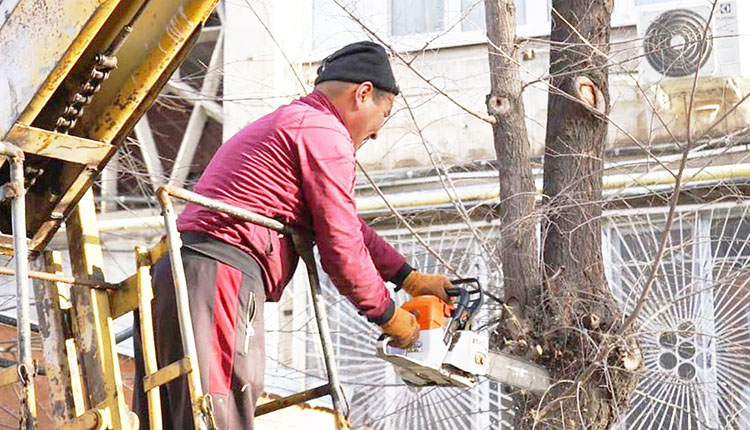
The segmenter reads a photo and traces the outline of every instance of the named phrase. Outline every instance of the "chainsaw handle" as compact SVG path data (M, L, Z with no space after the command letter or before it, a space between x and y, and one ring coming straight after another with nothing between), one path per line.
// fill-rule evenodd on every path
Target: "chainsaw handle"
M457 286L467 284L475 284L477 288L471 289L463 287L455 287L447 288L446 291L449 297L459 297L455 304L455 308L452 314L453 318L459 323L458 329L464 329L469 327L473 321L475 315L483 303L483 293L480 282L477 278L460 278L451 280L451 284ZM467 315L466 319L461 319L465 311ZM471 300L473 295L478 295L475 299Z
M455 315L460 315L464 311L465 311L469 304L469 291L463 288L453 287L445 289L446 293L450 297L459 297L453 303L455 307L454 309Z
M387 354L388 343L391 341L390 337L382 333L378 338L376 342L376 355L381 358L384 358Z
M450 281L452 285L460 285L467 284L471 283L476 285L477 289L481 289L480 283L478 279L476 278L457 278L459 279L454 279Z

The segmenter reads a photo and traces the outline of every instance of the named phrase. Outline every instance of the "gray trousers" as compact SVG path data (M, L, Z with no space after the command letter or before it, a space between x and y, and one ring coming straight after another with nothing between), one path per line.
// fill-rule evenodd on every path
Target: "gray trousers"
M265 297L263 278L259 267L253 262L245 272L191 250L183 248L183 259L188 288L190 308L204 393L210 393L218 428L222 430L252 430L256 402L263 391L263 379L265 367L263 308ZM155 295L153 313L158 364L161 368L184 357L181 341L169 257L165 256L152 267L152 280ZM181 377L161 388L162 413L165 430L193 429L189 392L185 377ZM135 323L136 361L137 365L134 393L134 408L141 421L141 429L149 429L146 397L143 391L142 379L144 374L138 319Z

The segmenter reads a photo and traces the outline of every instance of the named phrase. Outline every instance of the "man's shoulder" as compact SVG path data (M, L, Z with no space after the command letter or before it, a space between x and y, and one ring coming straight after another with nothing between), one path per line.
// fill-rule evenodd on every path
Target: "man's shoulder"
M313 142L317 142L321 139L347 146L351 146L351 138L348 131L335 113L314 104L306 103L302 98L285 105L247 125L232 138L243 142L252 142L265 141L270 138L293 142L304 145Z
M331 114L323 112L307 104L302 103L298 99L288 104L280 106L273 111L266 114L254 120L243 127L243 132L252 132L262 130L297 128L302 124L314 121L322 123L331 122L331 123L338 122L336 116Z

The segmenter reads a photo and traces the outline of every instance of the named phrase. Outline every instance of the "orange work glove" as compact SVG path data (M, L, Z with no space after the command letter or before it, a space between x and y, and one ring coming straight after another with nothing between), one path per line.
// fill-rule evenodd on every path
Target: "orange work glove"
M381 325L383 333L391 337L391 345L400 348L407 348L413 344L417 339L419 334L419 328L415 316L409 312L399 307L395 309L394 314L389 321Z
M427 274L412 270L401 285L403 289L412 296L433 295L438 297L447 303L449 300L446 290L452 286L451 282L446 276L438 274Z

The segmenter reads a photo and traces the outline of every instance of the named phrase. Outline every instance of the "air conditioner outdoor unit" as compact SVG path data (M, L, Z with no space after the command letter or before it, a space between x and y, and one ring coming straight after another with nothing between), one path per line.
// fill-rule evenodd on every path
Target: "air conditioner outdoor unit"
M640 83L646 86L654 84L666 84L674 80L685 80L693 78L698 70L699 78L728 78L750 76L750 33L746 30L750 25L750 0L718 0L712 14L712 0L687 0L685 1L665 1L638 7L637 34L642 44L640 66Z

